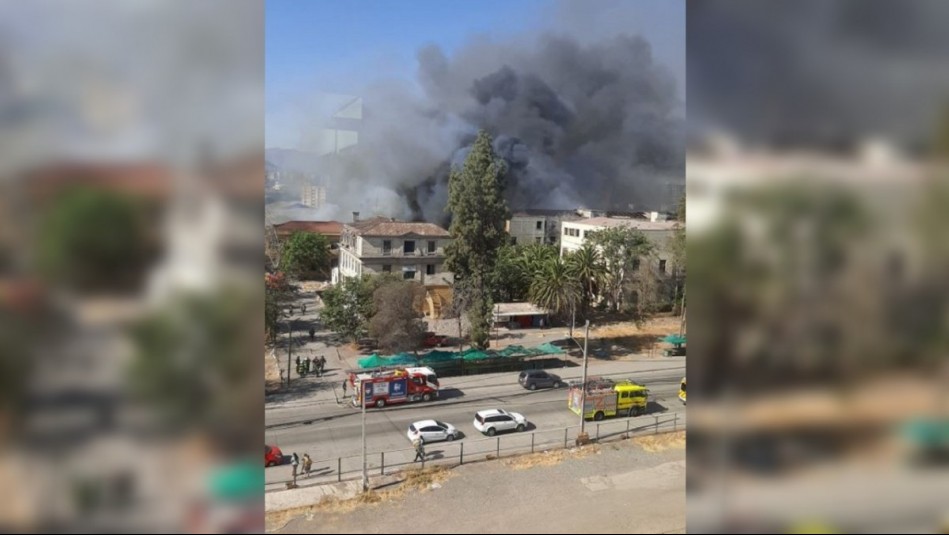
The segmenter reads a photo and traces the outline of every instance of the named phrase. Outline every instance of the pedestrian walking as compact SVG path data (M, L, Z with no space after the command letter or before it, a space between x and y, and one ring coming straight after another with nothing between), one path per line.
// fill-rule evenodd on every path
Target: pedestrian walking
M311 327L308 332L309 333L309 337L311 342L314 341L315 337L315 329Z
M319 363L320 377L324 374L326 363L326 357L321 355Z
M298 370L300 369L301 365L301 360L299 356L297 356L295 360L295 363Z
M347 378L346 380L345 378L342 383L342 389L343 397L345 397L347 392L348 382Z
M421 437L417 437L413 442L415 449L416 454L413 462L424 461L425 460L424 441Z
M312 460L308 454L309 453L304 453L302 460L303 472L307 478L309 477L311 472L312 466Z
M311 359L307 356L304 360L304 369L307 374L311 371Z
M306 306L304 303L301 307L302 313L303 314L305 315L306 313Z
M300 463L300 459L297 453L293 452L291 459L291 463L293 480L293 485L296 486L298 473L298 468Z

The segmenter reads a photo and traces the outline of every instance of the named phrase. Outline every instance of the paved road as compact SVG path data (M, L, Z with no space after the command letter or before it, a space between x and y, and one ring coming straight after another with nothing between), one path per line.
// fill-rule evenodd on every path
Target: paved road
M488 446L472 424L474 411L497 406L524 414L532 424L528 431L536 431L535 439L538 443L564 440L562 428L578 425L578 417L566 408L566 388L529 392L516 383L517 373L509 373L447 378L442 381L442 399L427 403L422 402L367 410L367 451L372 452L405 450L388 458L387 464L411 460L412 456L406 431L409 424L420 419L433 418L453 424L466 436L450 446L433 444L427 450L434 455L458 455L458 442L479 442L468 447L469 455ZM361 452L361 415L359 409L337 405L332 389L336 384L336 377L322 379L327 387L308 397L267 404L266 439L268 444L276 444L285 452L309 453L321 475L336 474L336 457L358 456ZM684 373L683 361L672 359L653 359L637 362L612 362L591 364L589 374L634 378L650 387L651 395L650 414L630 419L624 417L603 421L603 433L625 429L627 419L632 427L652 425L658 414L665 420L675 414L684 424L684 409L677 397L679 382ZM268 485L278 484L289 479L289 466L267 469ZM583 372L578 368L552 370L566 379L577 377ZM505 438L502 444L529 446L530 437ZM343 468L346 472L358 468L356 459L350 459ZM372 465L377 467L382 460L374 455ZM595 433L595 424L589 424L588 432Z

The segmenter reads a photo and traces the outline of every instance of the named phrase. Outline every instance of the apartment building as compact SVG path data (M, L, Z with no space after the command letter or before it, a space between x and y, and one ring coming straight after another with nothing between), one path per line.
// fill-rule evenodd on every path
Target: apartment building
M562 229L560 252L561 257L582 247L586 242L592 232L619 227L626 227L638 230L651 242L655 245L656 255L654 268L658 273L671 274L674 268L671 241L679 223L677 221L659 220L660 215L655 212L650 212L645 219L634 218L598 217L563 222Z

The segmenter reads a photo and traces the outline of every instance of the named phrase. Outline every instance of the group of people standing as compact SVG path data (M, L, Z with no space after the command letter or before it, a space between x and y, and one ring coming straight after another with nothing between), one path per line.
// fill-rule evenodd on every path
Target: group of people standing
M305 376L311 372L311 367L316 372L318 377L322 377L324 373L326 364L326 360L325 356L321 356L317 359L311 359L307 357L301 360L298 355L296 358L296 364L298 375L302 377Z

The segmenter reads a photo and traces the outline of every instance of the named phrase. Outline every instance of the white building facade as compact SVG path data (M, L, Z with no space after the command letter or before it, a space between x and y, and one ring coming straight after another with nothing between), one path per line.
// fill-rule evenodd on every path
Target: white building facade
M655 256L652 261L656 264L651 266L657 273L670 275L674 269L674 262L672 250L672 240L679 223L675 221L657 221L657 214L651 213L649 219L644 220L640 219L601 217L563 222L560 249L560 256L563 257L583 247L592 232L604 230L609 228L624 227L632 228L641 232L655 247Z
M413 280L425 285L442 284L451 277L445 266L445 249L451 240L448 231L432 223L406 222L385 218L375 218L344 225L340 242L339 277L355 277L367 274L374 275L385 273L393 273L406 280Z

